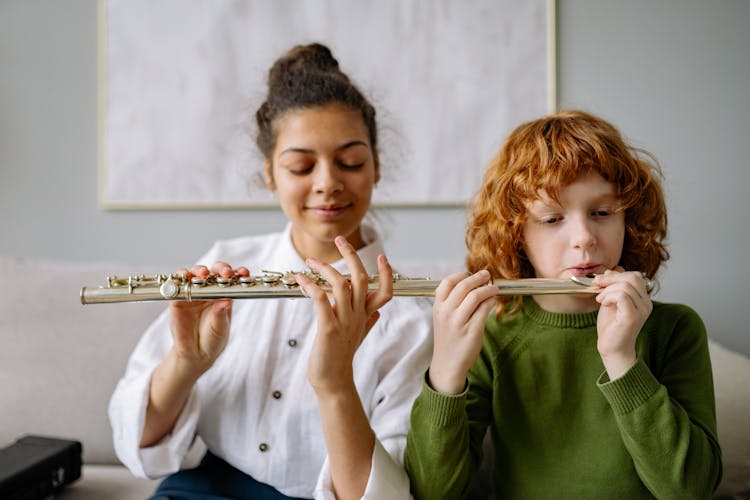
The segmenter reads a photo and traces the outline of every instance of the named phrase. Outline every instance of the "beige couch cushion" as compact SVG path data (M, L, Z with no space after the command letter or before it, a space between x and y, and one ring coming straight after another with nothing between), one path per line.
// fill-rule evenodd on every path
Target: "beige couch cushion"
M73 490L79 495L71 498L96 498L98 489L112 481L115 487L130 476L125 469L91 468L90 464L116 464L107 412L109 398L126 365L127 358L146 327L164 307L164 302L81 306L79 298L80 286L100 286L110 274L126 275L169 270L139 269L115 263L76 263L29 260L0 256L0 275L3 281L3 298L0 303L0 446L5 446L23 434L39 434L79 440L83 445L85 463L84 480ZM719 436L724 458L724 478L717 493L729 495L750 490L750 434L747 423L750 413L750 359L731 351L712 341L710 345L714 371ZM410 262L397 267L406 275L439 278L462 267L457 263ZM152 483L136 483L132 487L153 489Z
M82 471L82 478L61 490L59 494L54 495L56 500L142 500L150 497L156 489L160 481L134 478L128 470L122 466L106 465L86 465Z
M748 495L743 498L750 498L750 423L750 359L726 348L714 341L709 341L713 369L717 415L717 427L723 458L723 479L716 493L730 495L744 492Z
M39 434L79 440L83 445L83 455L85 463L108 464L118 463L114 453L107 411L108 401L119 377L123 374L128 356L145 328L165 305L157 303L80 305L79 293L81 286L103 285L107 275L145 272L149 270L122 269L122 265L101 263L89 264L33 261L0 256L0 276L4 282L0 313L0 410L0 446L5 446L23 434Z

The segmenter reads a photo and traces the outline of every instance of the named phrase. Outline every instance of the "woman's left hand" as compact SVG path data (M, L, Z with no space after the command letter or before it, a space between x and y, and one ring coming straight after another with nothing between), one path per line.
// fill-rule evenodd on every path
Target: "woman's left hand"
M604 288L595 298L600 305L597 321L598 340L597 348L611 380L619 378L636 362L636 340L653 307L647 288L647 281L640 272L627 272L620 266L599 275L594 279L594 284Z
M392 297L393 281L386 278L392 276L392 270L384 255L378 256L378 270L381 277L377 291L372 292L368 291L368 275L354 248L342 236L338 236L335 242L345 261L350 272L349 278L342 275L331 266L313 259L307 259L306 264L314 271L322 276L331 286L332 304L329 300L327 293L306 276L298 274L296 280L303 290L314 302L318 323L318 329L308 363L308 379L318 395L333 394L352 390L354 384L352 362L357 349L379 317L378 309L388 302Z

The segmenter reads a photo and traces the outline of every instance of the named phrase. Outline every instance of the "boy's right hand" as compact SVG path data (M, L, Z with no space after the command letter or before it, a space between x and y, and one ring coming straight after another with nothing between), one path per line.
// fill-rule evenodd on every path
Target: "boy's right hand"
M170 327L173 339L172 354L185 369L198 376L210 368L223 350L227 343L231 318L232 299L223 299L211 301L170 301ZM177 272L189 279L195 276L205 278L211 273L225 277L231 277L235 272L227 263L217 262L211 267L211 271L205 266L199 265L193 266L190 270L182 269ZM236 272L240 275L247 276L250 272L245 268L238 268Z
M434 347L432 360L429 370L429 382L433 389L444 394L459 394L464 390L468 371L478 357L482 344L485 322L494 304L498 289L492 282L489 271L482 270L467 277L466 273L455 273L443 279L436 291L433 309L434 333Z

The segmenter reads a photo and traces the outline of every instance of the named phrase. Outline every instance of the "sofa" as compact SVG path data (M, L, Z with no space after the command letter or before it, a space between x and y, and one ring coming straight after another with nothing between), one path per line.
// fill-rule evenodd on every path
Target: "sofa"
M116 304L80 305L79 294L81 286L103 286L108 275L145 274L170 270L136 268L121 263L103 262L83 263L48 261L0 256L0 274L3 292L0 304L0 447L7 446L23 435L39 435L78 440L83 446L83 464L82 477L65 488L54 498L69 499L144 499L154 490L157 481L134 478L118 461L114 453L107 413L108 400L125 367L129 355L145 328L164 307L164 302ZM714 498L730 499L750 498L750 433L747 421L750 416L750 359L731 351L711 339L710 344L715 380L719 436L724 456L724 476ZM453 269L450 263L423 263L401 265L401 271L413 275L443 276L447 269Z

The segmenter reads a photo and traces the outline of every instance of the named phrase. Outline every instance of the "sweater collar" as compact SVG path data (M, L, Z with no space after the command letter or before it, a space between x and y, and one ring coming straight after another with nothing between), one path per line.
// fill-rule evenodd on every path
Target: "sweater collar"
M531 320L541 325L559 328L587 328L596 326L598 311L575 313L555 313L544 310L534 301L532 297L526 297L523 302L522 310Z

